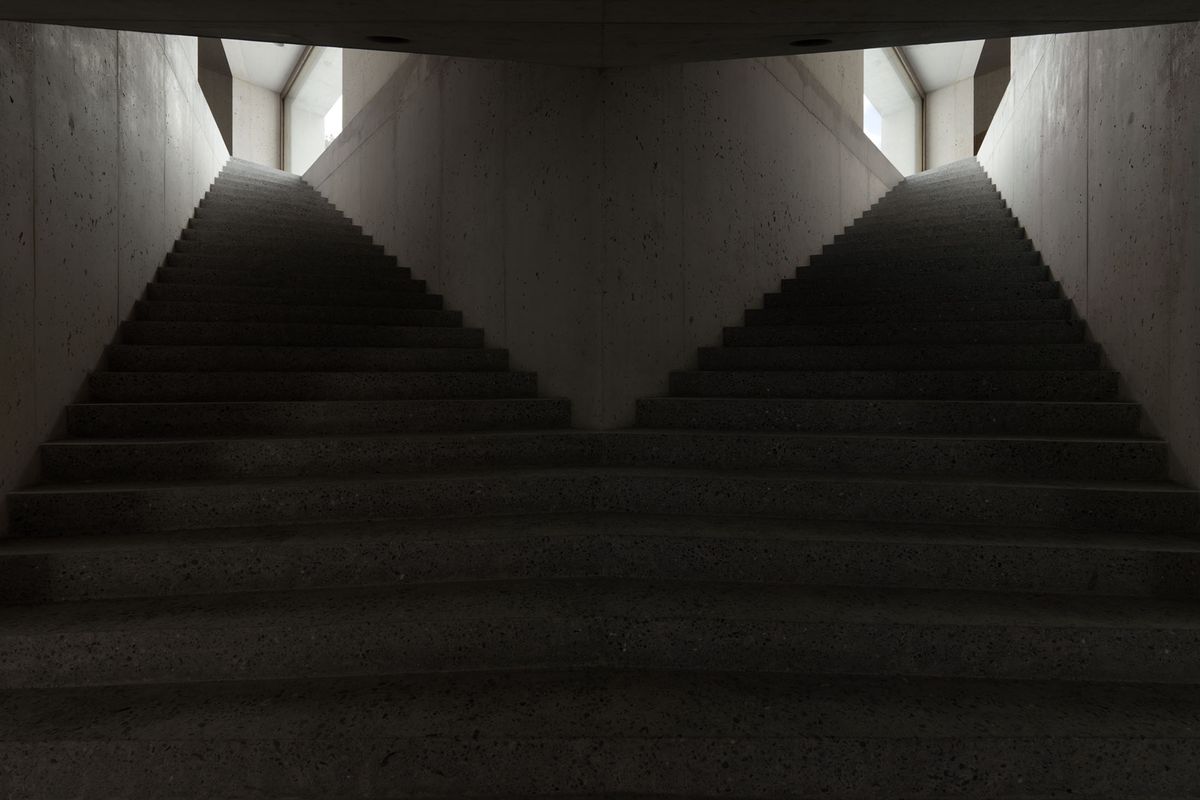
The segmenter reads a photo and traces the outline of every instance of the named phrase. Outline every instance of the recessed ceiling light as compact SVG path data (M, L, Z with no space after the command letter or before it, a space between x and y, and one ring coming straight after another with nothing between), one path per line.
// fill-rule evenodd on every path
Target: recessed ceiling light
M366 37L368 40L376 43L387 44L407 44L410 40L404 37L387 35L374 35Z
M827 38L807 38L792 41L790 46L803 48L807 48L830 45L833 41Z

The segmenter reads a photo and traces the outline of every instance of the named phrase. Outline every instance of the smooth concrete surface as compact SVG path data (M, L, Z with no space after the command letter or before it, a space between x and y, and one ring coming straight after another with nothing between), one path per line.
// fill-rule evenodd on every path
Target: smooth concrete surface
M407 57L405 53L386 51L348 49L342 52L343 64L343 125L354 118L378 91L382 89Z
M1171 448L1174 476L1194 483L1200 481L1200 170L1197 147L1200 137L1200 26L1191 24L1013 40L1012 81L978 157L1026 228L1113 365L1124 374L1124 392L1145 407L1149 431L1166 438Z
M696 344L717 342L721 329L878 199L902 177L861 131L861 80L843 70L837 80L858 114L854 117L799 59L764 59L665 67L598 70L415 56L407 59L304 177L464 316L468 326L485 328L490 342L510 349L515 367L539 372L544 392L572 399L576 424L590 429L629 425L637 396L665 393L668 371L692 361Z
M976 79L972 77L939 89L927 95L925 115L927 168L933 169L974 155L974 96Z
M1009 0L1002 4L980 0L920 0L900 4L892 0L857 0L851 3L782 2L778 0L583 0L459 0L450 3L425 0L355 0L344 13L331 14L329 0L211 0L193 4L121 0L5 0L0 16L14 20L226 38L313 44L574 66L613 67L786 55L1101 29L1200 19L1200 7L1187 0L1144 0L1138 3L1085 0Z
M64 406L80 397L88 374L99 363L105 346L140 294L228 154L197 82L196 41L167 36L6 23L0 30L0 61L6 98L0 130L4 195L0 225L0 366L4 375L0 413L0 491L9 491L36 476L36 446L60 431Z
M232 156L273 168L281 168L281 142L280 131L282 111L282 104L278 93L233 77L233 139Z

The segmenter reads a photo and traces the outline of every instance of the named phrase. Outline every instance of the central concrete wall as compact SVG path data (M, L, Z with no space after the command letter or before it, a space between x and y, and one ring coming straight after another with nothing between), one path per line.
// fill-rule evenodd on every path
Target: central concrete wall
M579 427L606 428L631 424L636 397L666 393L668 372L694 364L696 347L718 343L722 326L738 324L743 314L901 178L861 130L861 76L830 70L824 83L794 57L646 68L596 70L410 55L304 177L465 314L467 324L485 328L490 345L510 348L515 366L539 371L543 393L570 397ZM835 82L848 100L831 95L825 82Z
M1012 79L978 156L1026 229L1125 382L1125 394L1144 405L1148 432L1164 437L1170 445L1176 478L1200 484L1200 25L1191 24L1016 39L1012 40Z
M35 478L37 445L62 433L64 406L82 396L88 373L99 364L104 350L187 221L195 205L229 156L197 80L197 46L194 38L0 22L0 343L0 497ZM0 527L8 518L0 507Z

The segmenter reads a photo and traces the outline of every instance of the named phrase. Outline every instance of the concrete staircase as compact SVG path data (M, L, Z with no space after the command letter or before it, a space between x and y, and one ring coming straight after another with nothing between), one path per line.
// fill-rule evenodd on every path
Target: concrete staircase
M12 534L0 553L0 798L794 797L801 798L1151 798L1200 796L1200 560L1197 493L1168 481L1164 443L1139 435L1140 409L1118 398L1118 382L1024 234L973 160L905 181L698 360L700 369L671 375L671 396L641 400L636 430L571 431L566 401L537 397L535 376L508 370L508 359L298 179L235 161L220 176L91 383L91 400L68 408L69 437L43 446L45 484L10 495Z

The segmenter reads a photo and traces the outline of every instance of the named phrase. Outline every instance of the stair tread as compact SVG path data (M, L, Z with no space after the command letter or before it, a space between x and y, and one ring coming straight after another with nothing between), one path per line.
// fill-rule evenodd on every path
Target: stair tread
M1016 626L1027 628L1200 630L1200 604L1166 599L941 590L642 580L604 578L461 581L384 587L362 587L82 601L27 607L0 607L0 641L10 637L57 637L81 633L98 636L108 632L146 632L177 629L298 628L317 630L323 627L453 623L462 620L539 620L558 625L571 620L619 620L627 624L642 620L715 619L730 623L760 621L805 621L813 624L983 627Z
M440 542L460 540L501 539L528 535L566 537L595 536L664 538L719 537L740 541L823 540L893 543L897 542L1040 549L1053 548L1119 550L1200 554L1200 541L1188 534L1068 530L995 526L793 520L775 517L617 513L572 513L556 514L421 518L386 520L299 523L262 526L229 527L137 534L116 532L103 536L13 537L0 539L0 557L31 554L128 550L140 551L202 549L212 546L251 546L286 547L304 543L349 544L357 540L393 541L399 538L420 538Z
M506 477L558 476L563 477L603 478L607 476L654 477L726 477L731 480L782 479L818 484L847 483L916 484L923 485L1016 486L1114 492L1151 492L1180 495L1200 495L1200 491L1169 481L1009 479L986 476L914 476L907 474L841 474L783 469L757 469L729 470L686 468L626 467L522 467L499 470L482 466L472 469L449 470L436 475L382 474L318 476L260 477L255 478L174 480L163 482L131 481L127 482L74 484L45 483L10 493L10 498L57 494L92 494L116 492L157 492L202 487L294 487L324 485L352 485L364 483L410 482L417 483L473 478L498 479Z
M215 682L197 685L165 685L0 692L0 739L11 741L115 739L121 741L202 740L232 739L291 741L325 738L353 743L378 738L393 740L441 738L592 741L602 739L666 741L675 736L695 741L830 738L846 737L867 743L874 740L1031 738L1036 741L1059 737L1098 739L1109 736L1200 738L1200 688L1179 685L1079 684L958 678L907 678L638 670L519 671L326 679Z

